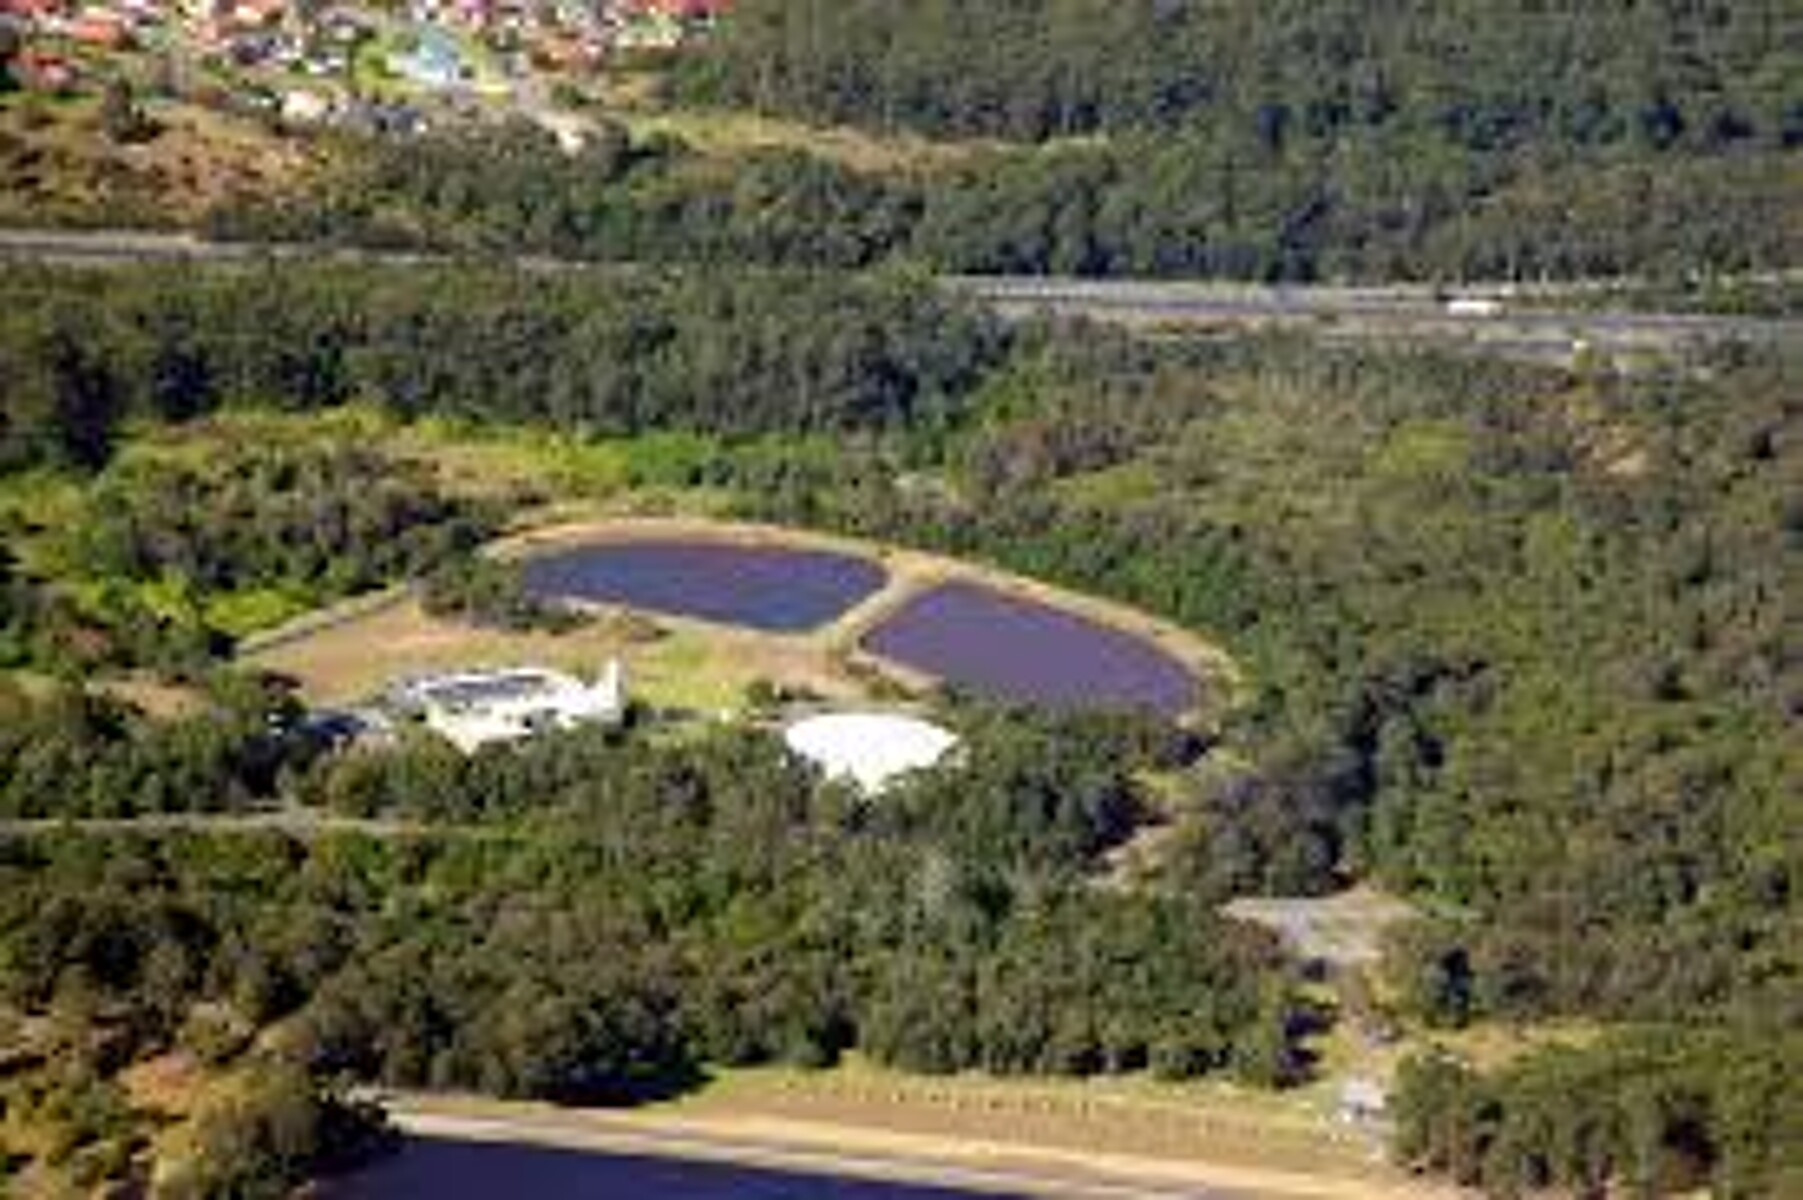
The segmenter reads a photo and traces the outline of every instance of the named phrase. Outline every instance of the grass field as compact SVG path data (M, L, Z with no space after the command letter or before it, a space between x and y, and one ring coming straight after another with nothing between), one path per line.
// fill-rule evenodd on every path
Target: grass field
M478 424L433 416L405 423L372 404L350 404L320 412L299 414L257 409L225 411L175 427L135 428L117 456L122 463L156 460L198 465L221 448L260 442L286 445L353 445L432 465L445 489L461 496L523 499L549 504L578 506L617 501L641 509L651 497L681 491L689 502L685 508L705 508L704 490L688 486L707 464L727 451L718 440L697 434L659 433L614 438L573 435L552 429Z
M771 637L671 620L658 621L659 636L645 641L642 622L598 619L568 634L513 633L431 618L411 596L245 656L244 664L294 677L314 704L341 705L373 697L394 680L415 674L539 663L585 675L598 672L610 658L618 657L627 669L632 695L654 706L712 715L740 711L751 683L764 680L848 699L860 694L854 683L838 674L820 648L805 639Z

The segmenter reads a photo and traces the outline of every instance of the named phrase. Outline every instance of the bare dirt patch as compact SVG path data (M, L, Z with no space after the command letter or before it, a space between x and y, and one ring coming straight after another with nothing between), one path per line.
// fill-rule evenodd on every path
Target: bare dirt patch
M171 1116L187 1116L197 1106L208 1082L208 1073L192 1055L183 1051L173 1051L135 1064L120 1073L120 1080L130 1104L136 1109Z
M998 144L975 141L934 141L911 135L878 136L846 127L823 128L749 113L667 110L623 113L625 122L635 138L659 134L677 137L709 157L730 159L760 151L793 151L832 161L855 171L875 174L902 171L941 171L963 165L996 150Z
M1299 957L1339 967L1370 967L1380 960L1385 936L1390 928L1416 917L1416 909L1404 902L1365 887L1330 897L1312 898L1241 898L1227 906L1226 913L1232 917L1270 929Z
M103 681L96 685L98 690L114 696L158 719L179 719L195 717L205 712L208 706L207 698L195 688L160 681L144 673L134 673L119 679Z
M305 143L282 138L257 124L186 105L156 104L149 109L157 132L141 142L118 144L104 135L97 101L46 101L13 99L0 108L0 223L36 225L59 222L166 225L191 225L224 202L272 198L299 184L320 163L320 155Z

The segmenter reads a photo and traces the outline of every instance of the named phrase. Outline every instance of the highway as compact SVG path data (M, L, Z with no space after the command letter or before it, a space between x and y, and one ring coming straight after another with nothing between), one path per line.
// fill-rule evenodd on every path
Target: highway
M1145 328L1285 329L1310 332L1334 341L1379 340L1462 346L1517 357L1564 361L1580 350L1609 357L1672 353L1722 343L1803 345L1803 320L1556 307L1559 293L1550 290L1509 297L1498 289L1472 288L1455 303L1433 288L1415 285L1387 287L1279 286L1124 280L1103 281L998 277L952 277L943 281L952 289L983 300L1005 315L1078 317Z
M1568 361L1580 351L1619 360L1673 354L1722 343L1803 345L1803 320L1559 307L1560 298L1596 290L1597 283L1515 290L1473 287L1453 301L1439 290L1419 285L1381 287L1303 286L991 276L947 276L940 281L948 290L985 302L1007 318L1074 317L1150 330L1295 330L1336 342L1369 340L1443 346L1544 361ZM165 262L251 263L292 260L352 262L421 267L465 261L449 255L312 245L211 242L186 233L0 229L0 258L77 265ZM507 261L521 270L553 271L581 270L593 264L535 256L515 256Z

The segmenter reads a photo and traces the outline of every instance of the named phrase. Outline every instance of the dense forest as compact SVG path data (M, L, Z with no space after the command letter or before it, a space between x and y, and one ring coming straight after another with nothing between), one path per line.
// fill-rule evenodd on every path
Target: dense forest
M671 429L695 433L876 435L905 426L923 432L952 423L1007 350L1007 335L991 320L903 278L862 279L760 272L543 276L463 269L431 275L287 265L204 275L168 270L88 273L27 269L0 276L0 472L47 468L84 480L74 512L0 503L0 662L69 667L134 663L197 667L237 635L325 601L407 578L433 575L435 603L463 611L479 605L516 623L550 620L473 576L467 553L498 522L503 506L450 499L425 469L353 447L301 450L245 445L195 461L112 462L119 434L134 422L180 422L232 407L311 411L365 401L402 418L424 416L549 425L580 436ZM41 547L31 563L15 561L25 540Z
M1581 1050L1549 1048L1485 1076L1445 1056L1430 1056L1405 1066L1399 1079L1397 1156L1501 1196L1551 1190L1576 1195L1607 1194L1620 1187L1635 1195L1662 1196L1706 1190L1720 1197L1790 1196L1803 1186L1803 1045L1794 1030L1776 1037L1668 1028L1614 1034Z
M211 212L214 237L444 252L446 265L264 263L80 270L10 264L0 285L0 1191L47 1164L85 1191L122 1181L168 1196L277 1196L392 1141L357 1082L611 1105L685 1092L723 1064L831 1065L850 1053L909 1070L1306 1082L1330 1010L1273 936L1220 914L1239 895L1325 895L1368 882L1413 904L1364 989L1416 1048L1393 1081L1394 1158L1486 1193L1803 1195L1803 354L1725 345L1622 368L1583 356L1564 369L1268 336L1130 336L1077 323L1007 325L931 285L952 272L1376 282L1623 277L1588 303L1692 301L1754 312L1794 311L1803 243L1803 18L1793 0L1404 0L737 0L719 26L650 82L686 129L753 110L784 149L630 131L602 109L580 153L527 126L439 127L418 139L333 139L316 185ZM463 490L407 425L661 446L660 489L705 488L708 509L940 551L1135 605L1219 642L1244 671L1245 693L1205 740L1146 718L1036 714L931 698L966 750L875 803L804 769L764 729L629 723L465 755L413 726L346 753L285 683L229 670L235 639L322 603L408 581L435 615L536 630L567 623L476 547L559 483ZM301 420L356 405L382 432L287 440L243 434L247 413ZM146 1115L142 1071L185 1062L206 1095L191 1111ZM183 685L180 710L154 716L124 699L124 673ZM1500 1026L1534 1046L1514 1056L1480 1052Z
M173 576L201 591L228 591L274 579L305 584L326 580L335 591L358 591L476 545L493 531L493 524L439 492L424 466L397 462L365 449L234 447L196 463L128 463L95 479L88 517L67 537L65 554L85 574L146 579Z
M908 319L878 355L815 360L826 335L758 313L677 339L644 360L597 354L571 331L604 284L462 272L427 290L372 271L287 273L285 368L310 387L296 396L242 348L265 324L249 314L261 276L224 273L172 294L157 273L48 277L6 311L27 328L47 311L116 334L87 341L85 376L125 375L128 352L166 358L183 347L196 382L110 403L106 411L155 417L275 393L294 406L372 397L403 412L567 422L572 430L663 427L757 431L868 427L861 441L729 444L697 479L729 490L744 513L926 544L1122 598L1224 639L1260 684L1234 731L1261 767L1255 779L1198 802L1218 813L1206 850L1185 859L1207 891L1320 890L1366 875L1444 905L1448 918L1416 936L1409 994L1435 1020L1589 1012L1660 1017L1696 1010L1786 1012L1795 972L1797 716L1803 693L1793 653L1799 561L1797 361L1725 350L1702 371L1622 376L1491 364L1450 356L1324 351L1298 342L1142 343L1091 330L1007 338L957 308L891 284L830 285ZM777 346L837 383L815 404L773 387L757 408L727 402L792 367L761 352ZM734 391L718 395L658 366L699 361ZM279 511L270 518L286 575L297 553ZM166 315L175 304L203 304L210 320L189 327ZM132 520L115 514L82 539L103 546ZM545 295L538 326L519 327L530 295ZM193 567L204 544L157 550ZM754 276L742 286L779 293L788 281ZM546 395L587 398L587 405L545 406ZM231 551L254 569L252 544Z
M1795 263L1803 122L1803 70L1792 11L1780 1L1558 6L1480 0L1373 5L1362 0L1202 3L1183 0L930 0L920 3L749 0L677 81L685 98L886 129L1041 141L1103 135L1102 140L982 168L935 190L919 240L926 257L964 269L1287 277L1503 277L1701 271Z
M447 130L403 143L368 140L351 143L340 153L345 165L313 191L262 203L225 205L211 213L207 232L220 239L289 242L327 241L382 248L423 248L479 255L536 254L605 261L761 265L800 268L860 268L902 256L920 217L923 192L908 178L870 176L799 150L763 150L723 159L701 155L668 136L635 141L622 129L608 124L584 151L571 156L538 127L516 122L502 127Z
M0 818L117 818L144 814L245 811L269 800L284 773L304 768L322 748L297 735L301 712L294 698L279 688L223 676L212 683L205 711L183 719L151 719L123 702L75 690L60 690L46 697L31 697L6 689L0 695Z
M184 420L224 406L262 405L297 412L371 399L403 418L425 414L550 425L596 435L671 428L707 432L860 433L900 427L927 429L948 419L1005 350L1005 336L993 320L907 278L741 271L542 274L476 270L404 271L283 265L198 275L184 269L84 273L25 268L0 278L0 469L43 463L90 468L105 463L113 435L127 419Z
M1531 161L1498 182L1490 156L1453 147L1415 162L1410 146L1273 150L1250 135L1220 141L1155 135L972 150L952 166L865 172L797 150L756 150L706 157L660 142L618 164L595 151L569 159L542 131L517 129L433 138L422 147L366 144L348 153L351 165L317 190L267 204L229 206L214 213L208 229L215 237L616 261L852 268L899 262L942 272L1207 277L1270 281L1527 279L1637 275L1671 284L1719 273L1784 267L1797 259L1803 236L1794 218L1803 182L1795 149L1645 159L1613 152L1602 162Z
M1558 371L1443 354L1329 349L1293 339L1141 340L1082 326L1004 331L903 279L631 272L547 276L467 269L418 276L367 269L208 272L171 289L164 271L30 272L4 281L6 460L20 480L50 471L105 502L0 571L0 645L28 637L45 601L43 545L66 571L220 587L333 586L428 571L445 609L530 622L511 580L461 554L488 520L375 451L245 450L205 479L179 456L119 452L125 429L236 406L382 404L398 416L554 424L574 434L660 430L710 434L690 475L742 513L950 551L1143 606L1221 640L1244 665L1253 691L1221 733L1240 770L1185 772L1161 739L1110 725L959 715L982 755L875 810L795 773L755 737L688 744L573 738L467 760L426 739L374 755L322 756L281 692L228 687L206 720L156 722L95 697L5 698L0 773L5 812L35 817L255 810L272 804L433 826L420 844L271 841L257 888L210 873L228 839L140 838L96 856L78 839L13 842L5 978L26 1007L56 1006L102 971L117 1005L137 994L150 944L87 909L104 862L136 863L193 938L181 1002L240 996L239 957L256 957L254 1021L280 1021L304 1070L551 1096L624 1097L680 1082L708 1061L827 1060L848 1046L921 1069L1238 1071L1271 1083L1295 1078L1310 1012L1290 994L1273 948L1209 915L1238 893L1318 893L1370 879L1417 900L1428 915L1397 938L1385 981L1410 1019L1429 1028L1581 1017L1619 1032L1489 1073L1434 1058L1403 1079L1401 1153L1494 1189L1709 1177L1730 1194L1768 1194L1788 1165L1784 1070L1747 1065L1803 1019L1803 795L1796 606L1803 579L1803 366L1792 351L1734 349L1626 375L1592 363ZM1172 769L1180 816L1150 890L1107 896L1082 882L1146 813L1140 766ZM372 874L310 883L349 907L315 921L283 880L324 866ZM294 948L272 931L321 925L337 940ZM495 971L500 960L538 963L529 985Z
M803 148L698 152L666 134L636 139L608 125L581 154L566 157L542 131L515 128L346 147L347 166L316 193L216 213L216 234L604 259L849 267L901 260L939 271L1357 280L1648 276L1666 280L1795 265L1803 248L1803 61L1783 2L1547 6L1512 3L1195 3L1184 0L928 0L920 3L748 0L668 82L675 101L973 141L950 159L858 170Z
M958 439L951 487L910 487L876 454L758 468L742 480L750 512L933 545L1137 603L1218 635L1249 663L1261 693L1233 734L1255 747L1261 777L1201 802L1214 814L1202 851L1184 859L1200 882L1232 891L1331 889L1348 876L1378 878L1443 910L1401 947L1411 1005L1435 1021L1573 1014L1679 1019L1707 1013L1796 1022L1803 951L1797 937L1803 680L1793 651L1803 550L1794 485L1803 449L1796 360L1722 360L1715 377L1572 375L1431 356L1332 354L1300 343L1156 348L1097 336L1022 362L988 392L1007 413Z
M0 475L44 468L82 480L80 500L63 508L0 502L0 661L72 669L109 664L199 669L239 635L320 603L400 580L431 576L433 605L521 624L556 623L468 561L470 549L496 527L506 505L452 499L425 468L357 447L236 446L193 460L112 461L120 433L134 423L182 422L234 407L313 411L363 401L396 415L551 425L577 436L675 430L699 434L836 434L869 438L905 426L923 435L954 422L1009 346L996 322L908 280L758 272L542 276L469 269L430 274L286 265L203 275L171 270L86 273L28 269L0 276Z
M1709 1181L1727 1195L1781 1195L1803 1178L1795 1092L1803 983L1803 752L1796 596L1803 593L1803 406L1799 360L1726 353L1698 374L1555 373L1430 356L1331 354L1301 343L1176 348L1117 342L1096 333L1021 360L987 391L1001 414L956 440L950 487L901 486L879 455L748 469L749 511L932 545L1138 603L1219 635L1247 661L1261 693L1228 738L1254 748L1256 776L1205 783L1164 865L1166 885L1187 896L1334 890L1350 879L1376 879L1425 903L1430 918L1402 930L1386 966L1403 1008L1432 1027L1577 1016L1629 1023L1621 1039L1559 1051L1487 1077L1449 1059L1402 1080L1400 1158L1509 1196L1537 1186L1595 1192L1611 1180L1654 1194ZM1637 1022L1680 1030L1641 1035Z
M0 504L0 535L32 552L33 570L13 573L0 600L0 663L31 663L64 672L113 666L150 665L171 673L203 671L240 636L331 601L402 580L451 571L495 532L506 505L498 500L479 503L448 496L426 466L348 444L311 446L227 445L188 460L151 454L127 457L82 480L74 501L37 510L29 502Z
M1663 151L1684 145L1709 151L1743 143L1793 147L1803 140L1793 12L1775 2L1550 7L1468 0L1373 5L1367 0L1284 0L1262 3L1179 0L918 0L903 5L877 0L744 0L701 56L683 62L681 84L694 95L839 122L1029 140L1136 130L1176 131L1245 121L1272 135L1320 136L1344 130L1394 128L1479 150L1538 151L1632 144Z
M427 739L347 756L308 756L303 731L271 770L272 723L249 719L218 734L233 765L190 770L166 749L184 736L67 698L37 702L11 697L23 734L0 744L13 812L92 813L91 796L127 793L199 810L303 799L338 811L432 820L431 828L391 838L323 832L310 840L259 832L8 835L0 849L0 989L17 1012L110 1029L110 1061L127 1063L178 1046L223 1069L246 1061L283 1064L318 1080L342 1077L581 1102L621 1102L688 1088L708 1064L832 1061L851 1047L914 1069L1081 1074L1149 1069L1174 1079L1223 1070L1265 1086L1291 1082L1306 1066L1297 1042L1312 1020L1269 936L1231 924L1194 899L1103 893L1083 881L1140 818L1139 768L1162 761L1163 740L1115 720L964 714L978 769L949 768L878 808L796 766L770 736L731 731L686 741L590 731L466 759ZM65 1121L68 1153L135 1136L129 1125L82 1125L87 1108L52 1105L43 1078L0 1070L0 1098Z

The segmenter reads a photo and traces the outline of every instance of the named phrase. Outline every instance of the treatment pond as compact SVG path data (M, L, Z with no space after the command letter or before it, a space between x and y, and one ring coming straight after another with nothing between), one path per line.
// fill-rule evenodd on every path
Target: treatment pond
M678 538L664 538L592 543L529 559L525 566L525 584L533 594L546 599L617 605L778 633L804 632L829 623L884 586L888 575L878 564L854 555L796 547Z
M1150 641L1053 606L970 583L952 581L914 598L867 636L863 647L873 654L992 698L1057 708L1140 708L1176 717L1197 703L1198 680L1185 665Z
M532 595L551 600L617 606L785 637L822 634L808 649L833 656L852 646L915 682L941 681L992 700L1060 709L1143 709L1176 719L1198 710L1203 677L1178 634L1143 616L934 555L818 541L812 535L771 528L722 525L718 529L634 527L574 533L583 540L550 545L524 559L524 581Z
M399 1154L323 1189L327 1200L610 1200L837 1200L955 1200L975 1194L930 1187L783 1172L668 1158L639 1157L501 1144L409 1139Z

